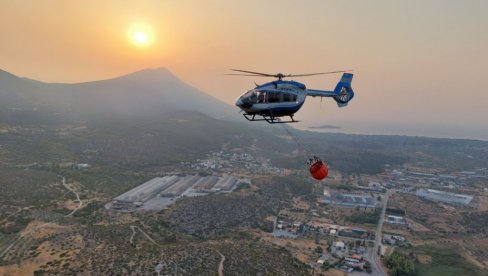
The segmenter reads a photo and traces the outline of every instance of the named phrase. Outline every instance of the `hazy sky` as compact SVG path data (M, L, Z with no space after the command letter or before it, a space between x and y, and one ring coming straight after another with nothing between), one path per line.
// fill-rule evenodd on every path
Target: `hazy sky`
M355 77L352 85L357 95L347 108L338 109L330 100L310 99L297 117L303 119L305 124L394 123L438 125L444 127L459 126L459 131L475 130L488 133L488 92L484 80L488 79L488 1L460 1L438 0L401 1L387 0L383 1L267 0L230 1L226 0L130 1L78 1L46 0L40 1L0 0L0 68L18 75L49 82L77 82L108 78L150 67L166 67L188 83L228 103L253 86L254 81L263 82L269 79L223 76L230 67L266 72L305 73L354 68ZM128 30L133 23L142 23L152 26L155 35L152 45L143 48L134 46L126 37ZM309 87L321 89L333 88L340 75L299 78Z

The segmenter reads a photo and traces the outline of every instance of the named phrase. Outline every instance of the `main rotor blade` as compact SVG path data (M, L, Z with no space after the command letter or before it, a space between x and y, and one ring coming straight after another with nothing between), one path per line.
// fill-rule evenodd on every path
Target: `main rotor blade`
M328 74L341 73L353 71L354 70L342 70L338 71L324 72L319 73L301 74L293 74L285 75L285 77L299 77L306 76L321 75Z
M262 75L250 74L239 74L227 73L223 75L231 75L246 76L261 77L269 77L267 76Z
M274 74L270 74L257 72L242 70L236 69L229 69L232 71L247 73L258 75L272 77L276 76Z

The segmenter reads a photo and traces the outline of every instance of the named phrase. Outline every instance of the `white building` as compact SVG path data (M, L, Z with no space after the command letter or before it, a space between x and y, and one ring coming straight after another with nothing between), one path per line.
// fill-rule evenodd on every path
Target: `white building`
M327 255L323 254L321 256L317 261L317 263L321 265L325 263L325 261L328 261L329 259L329 257Z
M372 188L382 187L381 183L377 182L369 182L368 185L371 189Z
M386 221L387 223L396 224L406 224L406 223L405 219L401 216L387 215Z
M345 245L344 242L340 241L336 241L338 242L334 242L333 245L335 248L340 249L345 249Z
M174 184L180 178L177 176L167 176L163 177L156 177L126 192L120 195L113 199L112 204L112 209L123 209L130 210L135 208L140 207L141 203L146 201L154 197L166 188Z
M415 192L417 196L425 198L429 200L440 202L448 203L452 204L469 205L473 198L473 196L453 193L436 190L430 189L419 189Z

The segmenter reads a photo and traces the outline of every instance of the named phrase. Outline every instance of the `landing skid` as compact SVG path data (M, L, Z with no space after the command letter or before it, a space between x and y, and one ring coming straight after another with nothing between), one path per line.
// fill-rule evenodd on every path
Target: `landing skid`
M288 121L283 121L279 118L275 116L257 115L258 116L262 117L260 118L255 118L256 116L256 114L243 114L244 117L249 121L265 121L271 124L282 123L293 123L300 122L295 120L294 120L292 115L288 116L290 117L290 120Z

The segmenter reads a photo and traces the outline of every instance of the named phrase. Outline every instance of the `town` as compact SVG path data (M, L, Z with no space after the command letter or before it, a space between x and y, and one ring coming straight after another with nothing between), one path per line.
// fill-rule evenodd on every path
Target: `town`
M382 275L380 257L389 255L398 248L411 248L418 240L417 233L425 233L428 228L412 214L407 215L406 208L398 205L404 200L425 201L437 204L446 210L465 208L477 209L481 203L476 195L479 191L468 184L471 180L488 178L488 171L485 167L469 171L446 172L446 170L426 170L421 166L393 166L386 164L383 172L375 175L343 175L336 171L332 171L321 192L312 203L297 196L288 208L281 209L278 215L270 218L273 226L269 234L256 234L262 238L280 246L286 245L299 260L308 264L315 271L334 269L346 273L363 273L377 275ZM231 153L223 150L207 154L208 158L181 163L181 167L191 167L199 175L186 175L170 174L154 178L116 197L104 207L111 211L133 212L157 211L167 208L183 197L203 196L218 193L231 193L238 187L252 187L255 179L264 176L281 176L293 175L292 171L272 166L270 160L255 157L247 153ZM89 169L89 166L77 166L78 169ZM481 192L488 192L485 187Z

